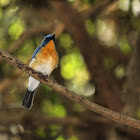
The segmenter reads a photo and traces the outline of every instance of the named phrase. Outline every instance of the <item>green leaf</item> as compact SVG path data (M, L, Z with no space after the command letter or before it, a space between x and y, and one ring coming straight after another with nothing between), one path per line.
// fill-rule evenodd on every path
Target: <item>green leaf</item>
M17 20L15 20L10 26L9 31L8 31L10 36L11 36L12 39L17 40L23 32L24 27L23 22L19 19Z
M9 4L10 0L0 0L0 4L1 6L5 6Z
M119 42L120 50L125 54L130 54L132 51L132 49L128 42L129 41L125 38L124 38Z
M69 34L64 33L60 35L59 40L60 45L65 48L70 48L72 45L72 40Z
M115 75L119 78L121 79L124 75L125 74L124 69L124 67L122 66L117 66L117 68L115 70Z
M59 136L56 140L67 140L62 137L64 136Z
M68 80L72 79L75 75L76 74L76 70L80 68L81 68L82 64L83 64L83 62L82 58L79 53L73 53L66 55L62 57L60 62L61 68L61 74L63 77L64 78Z
M52 104L52 102L44 100L42 106L43 111L46 113L56 117L65 117L66 115L66 110L63 105L59 104Z
M46 135L45 131L41 128L37 128L36 132L39 137L41 138L45 138L46 136Z
M86 25L87 30L90 35L94 35L95 34L95 30L96 28L94 22L93 22L89 19L85 21L87 22L85 23Z

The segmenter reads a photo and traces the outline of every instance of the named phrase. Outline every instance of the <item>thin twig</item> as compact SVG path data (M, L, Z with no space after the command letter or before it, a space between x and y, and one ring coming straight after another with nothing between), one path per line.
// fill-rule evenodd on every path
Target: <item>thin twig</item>
M8 62L17 68L18 68L24 71L41 82L42 83L50 87L54 90L68 98L76 103L77 103L90 110L97 113L109 118L110 119L115 121L116 122L130 126L136 128L140 129L140 121L122 114L119 113L108 109L92 102L83 97L81 97L73 92L70 91L63 86L54 81L47 78L41 73L38 72L34 70L30 67L28 66L18 59L14 57L8 53L0 49L0 57Z

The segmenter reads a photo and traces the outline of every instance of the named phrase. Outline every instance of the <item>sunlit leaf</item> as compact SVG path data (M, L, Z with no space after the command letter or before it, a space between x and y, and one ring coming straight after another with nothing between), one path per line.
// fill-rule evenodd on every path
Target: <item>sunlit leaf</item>
M122 66L117 66L117 68L115 70L115 75L119 78L121 79L124 75L125 74L124 69L124 67Z
M132 11L135 16L138 16L140 13L140 1L138 0L133 0L132 3Z
M131 47L128 42L127 39L123 38L119 43L120 50L125 54L130 54L132 51Z
M106 47L108 46L112 46L116 44L117 40L116 31L116 26L114 21L110 19L106 19L102 20L104 19L101 19L97 20L97 34L99 39L104 43L105 43Z
M59 40L60 45L65 48L70 48L72 45L72 40L69 34L64 33L60 35Z
M10 35L12 39L17 40L23 32L24 27L23 22L19 19L17 20L15 20L11 25L9 29L9 35Z
M81 86L82 86L88 82L90 78L90 76L85 64L83 59L79 52L74 52L76 53L71 53L66 55L62 57L60 62L61 70L61 74L63 78L68 80L72 80L76 87L76 83L77 84Z
M63 105L59 104L53 104L49 101L44 100L43 105L42 103L42 108L44 112L53 116L60 117L65 117L66 115L66 111Z
M68 140L78 140L78 137L74 136L73 136Z
M59 136L56 140L67 140L62 137L64 136Z
M3 6L7 6L5 5L9 4L10 0L0 0L0 5Z
M124 11L128 11L130 6L130 0L119 0L119 5L120 9Z
M76 72L79 67L80 69L83 63L82 57L77 53L72 53L67 55L66 55L62 57L60 62L61 68L61 75L66 79L72 79L75 75Z
M83 66L81 68L77 69L77 70L74 77L73 82L76 84L78 84L82 86L83 85L84 85L89 81L90 77L89 72L88 72L86 67L83 63Z

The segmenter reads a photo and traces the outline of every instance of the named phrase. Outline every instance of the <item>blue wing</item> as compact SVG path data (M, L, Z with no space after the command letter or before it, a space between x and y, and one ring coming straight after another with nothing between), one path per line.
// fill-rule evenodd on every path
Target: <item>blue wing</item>
M37 47L32 56L32 59L31 60L36 57L36 54L40 51L41 47L39 47L41 46Z

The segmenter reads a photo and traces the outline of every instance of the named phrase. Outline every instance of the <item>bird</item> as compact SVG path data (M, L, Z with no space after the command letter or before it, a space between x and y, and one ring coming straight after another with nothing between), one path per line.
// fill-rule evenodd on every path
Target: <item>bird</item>
M59 59L58 54L56 50L55 39L55 34L51 35L50 33L49 35L45 36L42 41L39 47L37 47L32 56L31 61L29 64L29 66L37 71L42 73L46 76L49 76L56 67L57 69ZM35 92L37 89L41 84L42 83L31 76L29 76L29 78L28 87L22 102L22 106L28 109L31 109L33 105L33 101L35 93Z

